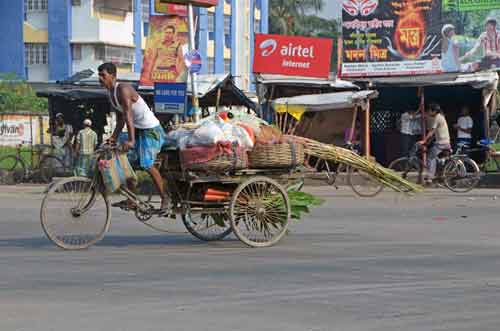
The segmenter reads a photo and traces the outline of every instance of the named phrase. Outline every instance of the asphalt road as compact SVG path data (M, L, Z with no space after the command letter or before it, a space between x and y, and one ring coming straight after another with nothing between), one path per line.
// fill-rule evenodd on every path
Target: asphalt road
M451 194L445 191L434 191L409 199L389 192L372 199L356 199L345 187L336 192L330 188L315 187L311 189L328 201L308 217L293 225L291 234L274 248L248 249L233 238L214 244L203 243L187 234L163 234L155 232L137 222L132 216L121 212L114 213L110 232L101 243L85 251L69 252L58 249L44 237L39 222L40 188L0 187L0 330L218 330L284 330L288 331L351 330L496 330L500 329L500 224L498 215L500 191L477 190L467 195Z

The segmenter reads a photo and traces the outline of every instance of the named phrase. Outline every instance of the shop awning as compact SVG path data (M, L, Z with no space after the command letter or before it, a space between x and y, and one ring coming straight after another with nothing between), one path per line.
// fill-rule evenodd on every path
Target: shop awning
M468 73L452 73L437 75L419 75L411 76L389 77L363 78L357 78L350 80L355 83L364 83L368 88L387 87L414 87L437 86L470 86L477 89L482 89L486 88L491 89L496 89L498 85L498 81L499 77L497 72L492 71L490 72Z
M364 91L352 91L331 93L323 94L305 95L286 98L280 98L273 101L272 106L276 112L281 113L287 112L297 119L300 119L305 112L313 112L324 111L353 108L357 106L365 108L369 100L378 97L378 91L368 90Z
M266 85L294 85L316 87L326 87L336 89L347 89L356 90L360 88L351 82L339 79L340 78L330 77L329 79L309 78L311 77L291 76L280 75L266 74L256 74L255 78L258 83Z

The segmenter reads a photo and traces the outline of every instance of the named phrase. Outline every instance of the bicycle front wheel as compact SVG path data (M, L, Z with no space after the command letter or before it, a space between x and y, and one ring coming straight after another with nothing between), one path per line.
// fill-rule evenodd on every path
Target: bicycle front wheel
M21 159L13 155L9 155L4 157L0 158L0 176L8 179L7 183L17 184L23 181L24 177L25 179L26 169L24 163Z
M411 159L406 157L402 157L391 162L388 168L395 172L399 175L404 179L411 182L418 183L419 181L419 175L422 170L423 172L423 167L420 160Z
M52 156L48 156L43 158L40 162L40 176L43 182L48 183L52 182L54 177L63 176L65 175L66 169L63 163L59 158Z
M480 178L480 170L476 162L471 159L467 157L462 157L449 160L445 166L443 172L443 176L444 182L447 188L454 192L460 193L464 193L468 192L478 185Z
M107 197L98 191L98 186L91 179L80 177L71 177L58 182L53 185L48 192L42 202L40 214L41 224L44 231L48 238L56 245L64 249L72 250L85 249L101 240L109 227L111 216L110 206Z

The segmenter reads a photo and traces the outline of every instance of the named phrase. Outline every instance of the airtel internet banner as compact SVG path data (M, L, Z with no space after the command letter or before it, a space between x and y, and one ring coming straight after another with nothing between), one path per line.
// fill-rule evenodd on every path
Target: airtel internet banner
M333 40L320 38L310 38L291 36L287 36L263 34L256 34L255 39L255 45L253 69L254 73L282 74L283 75L328 78L330 71L331 55L333 44Z

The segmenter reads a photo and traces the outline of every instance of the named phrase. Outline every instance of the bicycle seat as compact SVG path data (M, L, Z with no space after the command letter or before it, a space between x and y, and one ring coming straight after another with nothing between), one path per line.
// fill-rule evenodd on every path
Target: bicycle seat
M485 146L489 146L494 144L494 141L490 139L482 139L479 141L479 145Z
M438 158L445 158L450 156L452 152L452 150L450 149L444 149L446 150L442 150L438 155Z

